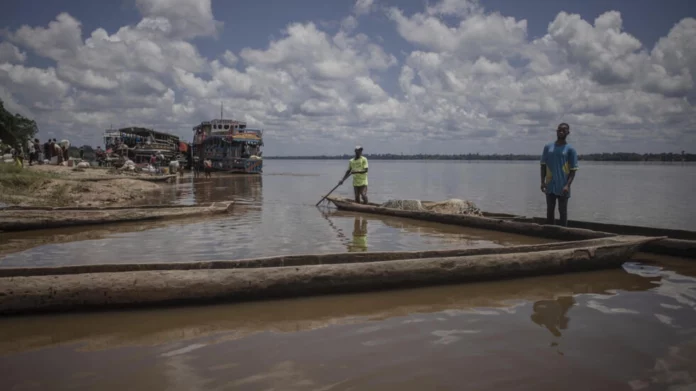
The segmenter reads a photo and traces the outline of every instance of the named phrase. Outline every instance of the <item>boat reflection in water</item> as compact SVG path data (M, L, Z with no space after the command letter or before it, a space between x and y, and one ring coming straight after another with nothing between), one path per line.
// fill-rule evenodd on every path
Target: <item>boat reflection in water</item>
M252 175L214 174L209 178L198 177L194 179L192 191L193 201L200 203L228 200L245 201L260 205L263 201L262 190L263 177L259 175Z

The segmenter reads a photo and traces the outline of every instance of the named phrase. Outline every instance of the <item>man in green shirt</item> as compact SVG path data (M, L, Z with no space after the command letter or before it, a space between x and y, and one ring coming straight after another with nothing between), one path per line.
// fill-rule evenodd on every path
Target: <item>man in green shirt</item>
M368 204L367 189L368 181L367 177L368 167L368 160L362 154L363 147L359 146L356 146L355 151L355 157L349 161L349 167L345 174L343 179L338 184L342 184L352 173L353 177L353 183L355 199L355 203L360 203L361 197L364 204Z

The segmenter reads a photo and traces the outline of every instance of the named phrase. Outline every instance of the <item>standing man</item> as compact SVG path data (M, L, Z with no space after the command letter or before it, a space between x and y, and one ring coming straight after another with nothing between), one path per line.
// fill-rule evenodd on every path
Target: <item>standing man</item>
M557 128L557 141L545 145L541 158L541 191L546 194L547 212L547 224L553 225L555 221L555 212L556 200L558 202L561 226L567 226L567 208L571 190L571 186L578 168L578 159L576 150L569 144L567 143L566 139L570 132L568 123L560 123Z
M345 174L343 179L338 184L342 184L352 173L353 177L353 184L355 200L356 203L360 203L360 199L362 198L364 204L368 204L367 190L368 180L367 176L368 170L368 161L362 154L363 148L360 146L356 146L355 151L355 157L349 161L349 167Z

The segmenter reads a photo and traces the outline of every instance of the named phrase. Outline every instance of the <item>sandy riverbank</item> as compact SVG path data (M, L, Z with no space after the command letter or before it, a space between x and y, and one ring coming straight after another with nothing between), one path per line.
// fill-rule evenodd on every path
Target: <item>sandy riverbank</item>
M71 167L48 165L41 165L29 166L22 169L0 165L0 202L12 205L33 206L90 206L123 205L154 195L166 185L140 179L151 179L150 174L120 173L99 168L92 168L77 170Z

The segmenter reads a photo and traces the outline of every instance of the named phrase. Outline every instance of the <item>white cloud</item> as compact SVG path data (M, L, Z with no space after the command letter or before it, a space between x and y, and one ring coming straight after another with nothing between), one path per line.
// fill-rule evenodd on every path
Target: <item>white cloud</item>
M235 54L228 50L226 50L223 55L223 57L225 61L228 65L233 66L239 61L239 59Z
M34 28L24 25L11 35L10 39L23 46L34 50L38 55L52 59L57 61L63 58L76 55L78 48L82 45L81 34L81 23L67 13L62 13L57 16L55 21L50 22L47 28L40 27Z
M370 13L374 5L374 0L356 0L356 2L354 6L354 12L358 15L360 15Z
M696 71L696 19L684 18L651 48L624 31L620 12L608 11L591 22L561 11L548 25L548 34L531 41L527 38L527 21L485 10L477 0L447 0L427 2L421 11L410 14L396 8L385 9L404 51L392 50L393 39L382 42L362 31L357 19L378 9L373 1L357 1L351 12L331 26L320 28L313 22L292 23L266 45L233 49L223 44L210 60L199 53L196 43L219 35L222 25L214 18L209 0L135 0L143 19L109 33L100 27L83 37L83 23L64 12L46 26L24 26L7 34L8 41L0 44L0 96L10 108L34 115L42 128L94 142L99 142L95 129L136 124L174 132L190 140L190 128L201 120L217 117L221 101L227 115L250 121L250 126L266 128L268 153L283 153L340 153L358 137L374 151L405 152L538 152L538 144L548 139L559 121L571 122L573 142L583 151L605 150L616 142L626 150L645 148L696 147L696 112L693 105ZM43 68L28 63L24 49L56 63Z
M622 19L620 13L616 11L610 11L599 16L595 21L594 27L582 19L576 14L570 15L564 12L559 13L555 20L549 25L549 34L560 47L571 63L580 65L589 71L593 79L602 84L628 83L635 78L635 73L639 71L639 63L643 60L637 51L642 48L642 44L634 37L622 31Z
M426 7L426 13L432 15L452 15L464 17L474 13L481 13L482 8L477 0L442 0L442 1Z
M23 63L26 59L26 53L22 52L14 45L8 42L0 42L0 64L5 62L10 63Z
M43 69L32 67L26 67L22 65L14 65L6 63L0 65L0 80L4 86L14 93L13 95L35 102L39 104L56 100L65 96L70 89L70 85L60 80L57 76L54 68Z
M140 12L145 18L141 23L152 25L158 28L162 28L164 32L182 38L192 38L198 36L214 36L218 34L218 30L222 27L222 23L213 19L211 2L203 0L136 0L136 4Z
M507 53L512 54L518 52L518 46L525 42L527 31L527 24L525 20L518 21L511 17L505 17L497 13L485 14L477 8L471 8L473 13L462 19L456 27L451 27L442 19L432 13L417 13L409 17L405 16L402 11L396 8L391 8L388 13L389 18L395 22L398 33L409 42L430 50L445 52L453 52L473 58L483 55L503 56ZM444 11L438 11L438 13L453 13L446 7Z

